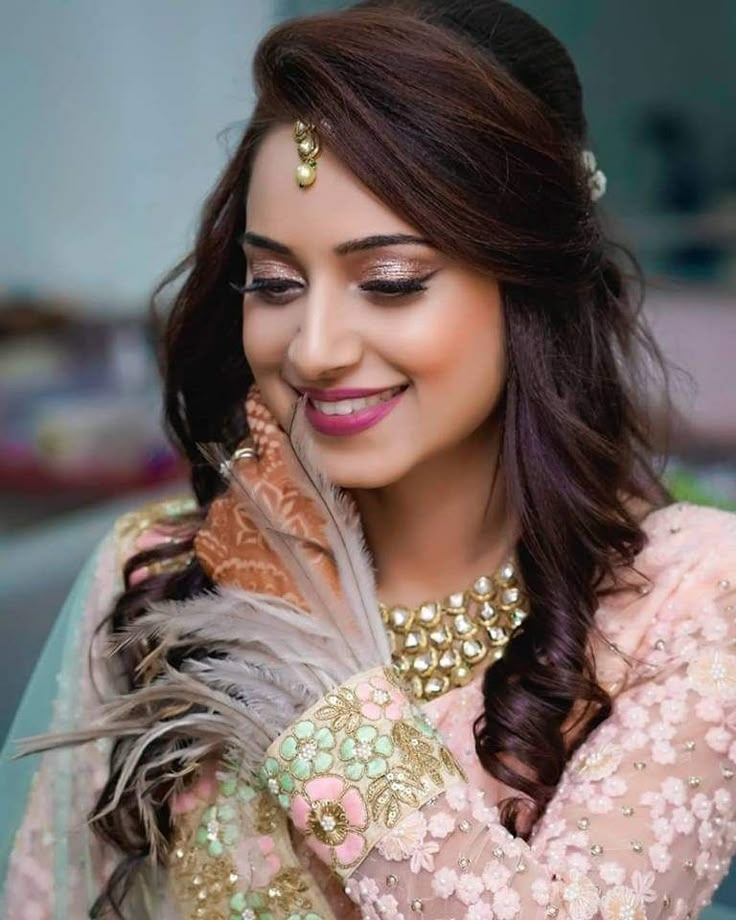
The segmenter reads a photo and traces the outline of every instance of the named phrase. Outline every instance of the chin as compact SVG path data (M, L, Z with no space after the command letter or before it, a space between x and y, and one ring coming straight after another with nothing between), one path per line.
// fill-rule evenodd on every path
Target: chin
M346 490L360 490L384 488L394 483L401 478L403 471L395 470L385 456L378 459L377 463L371 461L365 456L356 455L341 458L326 456L321 451L317 459L323 473L330 482Z

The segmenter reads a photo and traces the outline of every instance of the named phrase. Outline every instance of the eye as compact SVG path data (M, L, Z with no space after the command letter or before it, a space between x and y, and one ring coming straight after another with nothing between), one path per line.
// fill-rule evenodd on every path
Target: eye
M401 279L383 280L377 279L372 281L364 282L359 285L360 290L390 298L396 298L422 292L427 290L427 282L437 272L432 272L420 278L410 277Z
M243 285L230 285L241 294L253 293L260 299L269 303L284 303L291 299L288 295L304 287L301 283L295 280L278 278L253 278L249 284Z

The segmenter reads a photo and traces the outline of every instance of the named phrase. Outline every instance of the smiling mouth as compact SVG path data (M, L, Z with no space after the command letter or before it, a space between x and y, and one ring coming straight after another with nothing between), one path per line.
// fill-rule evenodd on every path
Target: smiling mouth
M372 406L378 405L391 399L407 388L408 384L388 389L372 396L332 401L322 401L309 397L308 402L315 409L325 415L333 416L338 415L343 416L355 414Z

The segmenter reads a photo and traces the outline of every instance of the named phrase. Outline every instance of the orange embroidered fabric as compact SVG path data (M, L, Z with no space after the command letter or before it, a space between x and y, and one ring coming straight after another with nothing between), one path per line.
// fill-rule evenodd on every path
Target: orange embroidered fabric
M283 525L286 532L310 539L308 552L315 566L338 594L339 582L325 533L324 517L315 504L296 484L290 460L293 455L287 436L263 402L258 387L254 383L245 402L250 436L241 446L253 446L258 458L237 461L237 475L249 484L258 498ZM305 609L305 603L280 559L248 516L237 486L232 484L226 493L212 503L206 520L195 539L194 549L206 573L215 583L279 596Z

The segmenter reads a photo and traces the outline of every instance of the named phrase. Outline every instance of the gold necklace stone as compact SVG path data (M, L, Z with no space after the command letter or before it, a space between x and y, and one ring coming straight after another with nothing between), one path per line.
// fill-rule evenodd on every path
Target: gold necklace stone
M414 697L420 701L432 700L452 688L467 684L481 664L490 665L502 657L511 634L526 618L525 599L517 579L514 561L506 560L493 576L480 576L470 588L450 595L440 602L426 602L414 608L402 605L388 606L379 602L379 608L390 642L393 663L408 681Z

